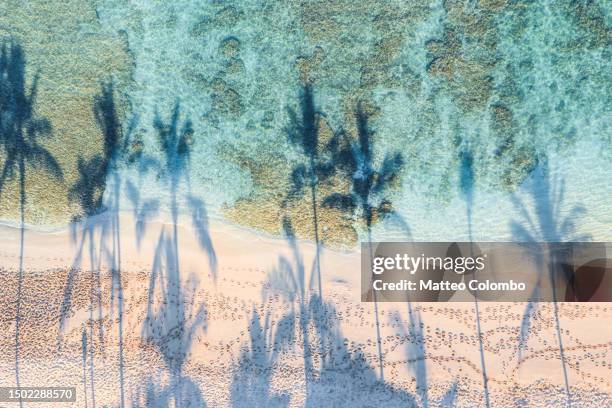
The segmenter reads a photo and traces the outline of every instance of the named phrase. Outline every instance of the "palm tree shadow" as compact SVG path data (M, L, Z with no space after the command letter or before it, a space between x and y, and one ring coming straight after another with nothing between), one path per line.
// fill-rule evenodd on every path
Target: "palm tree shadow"
M325 142L320 139L319 130L322 113L318 112L315 106L314 95L312 84L303 84L300 95L300 115L291 109L287 109L290 122L285 129L289 142L297 147L302 159L291 171L290 180L291 184L288 196L282 206L286 206L303 195L309 193L312 212L314 239L316 246L316 263L317 283L319 296L322 296L322 290L320 258L322 249L321 244L319 217L319 205L318 191L320 186L328 181L335 172L334 158L331 154L338 144L338 134L333 135L331 139Z
M58 180L63 179L63 172L55 158L37 140L52 137L51 124L48 119L36 115L35 108L37 93L38 75L34 76L29 91L25 90L25 55L20 44L12 40L2 42L0 53L0 113L0 140L2 144L4 160L0 174L0 195L6 181L13 179L18 172L20 193L20 204L26 201L25 190L26 166L45 171Z
M170 233L163 227L160 233L154 257L148 292L147 314L142 330L142 337L161 353L172 381L166 389L157 392L147 385L147 402L155 400L153 404L162 406L173 401L175 406L205 406L204 398L197 384L184 374L184 365L197 333L206 329L206 312L203 305L195 306L197 282L193 275L184 284L181 280L178 225L179 219L179 199L182 183L187 185L186 199L191 215L191 219L200 247L206 251L213 278L216 278L217 258L209 231L208 215L203 200L195 197L189 192L189 170L191 147L195 141L193 128L190 119L180 123L180 107L177 101L174 107L169 122L165 123L157 113L154 124L163 159L159 160L141 155L139 163L144 172L156 167L159 174L167 184L170 192L170 212L172 220ZM128 193L133 203L141 203L137 188L128 186ZM145 201L140 208L136 210L138 214L152 208L157 211L158 203ZM137 231L138 223L143 219L137 219ZM139 230L144 231L144 225Z
M3 162L0 172L0 200L6 182L18 177L20 222L20 250L16 302L15 329L15 374L16 386L20 387L20 343L21 309L23 277L23 264L25 233L25 210L27 201L26 186L26 172L28 168L45 171L57 180L63 179L63 171L51 153L40 144L39 140L50 137L52 133L51 124L48 119L40 117L35 113L35 105L37 93L38 75L34 76L29 91L26 91L25 80L25 55L20 44L12 40L7 40L2 42L0 53L0 142L2 146ZM22 402L20 398L20 407Z
M120 202L122 181L117 170L118 163L123 160L127 150L126 148L127 138L133 129L130 125L127 130L127 135L123 134L121 123L117 111L114 95L114 87L111 81L101 83L101 92L94 97L93 113L98 125L104 135L103 163L104 182L101 182L102 188L101 196L105 197L104 208L109 215L106 222L101 225L100 247L101 257L105 257L111 276L110 317L114 320L115 310L117 315L118 358L120 394L120 406L125 407L124 351L123 347L124 343L124 304L121 253L121 243Z
M576 234L576 221L586 213L586 209L580 205L576 205L564 216L561 211L565 200L565 188L563 178L551 176L549 162L547 157L540 157L525 187L527 195L533 203L533 211L530 211L527 203L515 194L512 198L515 207L519 214L519 219L510 223L511 232L516 242L539 243L545 248L551 249L550 243L554 243L570 241L589 241L591 237L585 234ZM571 277L565 268L557 268L553 265L561 265L565 262L558 258L565 255L549 250L551 258L547 261L541 251L534 250L532 256L539 272L536 284L528 302L522 318L519 339L518 357L520 361L528 341L531 328L531 323L538 309L539 302L542 296L541 289L546 273L552 288L554 318L560 356L568 407L572 402L558 309L557 281L569 282Z
M366 228L370 257L373 257L372 240L372 227L375 222L395 213L391 201L387 196L390 189L399 182L401 170L404 164L403 156L398 152L385 154L379 167L377 168L374 153L374 134L370 124L371 114L366 111L360 102L355 111L357 134L357 140L352 140L344 133L342 142L338 143L334 152L334 163L340 169L351 186L351 190L348 194L340 193L332 193L324 199L322 206L339 209L353 216L356 212L358 218L362 221ZM384 366L377 299L376 292L372 290L375 310L380 377L384 382Z
M61 347L63 331L70 312L76 275L81 268L82 260L86 244L88 248L91 277L89 339L91 398L95 407L94 368L94 327L97 319L99 343L103 352L104 340L101 276L103 259L109 269L112 283L111 290L111 317L114 312L114 306L116 302L119 326L119 362L121 406L125 405L124 397L123 328L123 292L121 280L121 269L119 207L119 199L120 181L117 173L112 171L123 152L121 144L122 134L120 122L115 106L113 82L102 82L100 93L94 97L92 112L103 135L103 152L88 159L79 158L77 163L78 179L69 189L69 200L79 204L81 214L74 217L71 226L72 239L77 245L76 255L67 277L60 313L58 348ZM98 309L98 316L94 320L94 309Z

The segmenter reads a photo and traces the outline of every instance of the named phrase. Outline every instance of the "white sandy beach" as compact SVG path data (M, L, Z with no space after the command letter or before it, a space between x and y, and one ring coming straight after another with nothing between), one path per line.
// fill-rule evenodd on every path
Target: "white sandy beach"
M132 215L119 216L119 231L105 215L89 222L87 228L94 234L83 239L84 223L65 231L46 233L27 230L24 236L21 296L17 303L21 245L19 229L0 227L0 274L2 282L0 353L0 385L15 385L15 314L19 306L18 363L20 386L76 386L78 401L48 406L153 406L175 406L175 400L191 401L181 406L485 406L473 303L411 304L393 303L379 304L385 382L379 378L374 304L360 302L359 252L322 251L322 302L308 289L315 250L314 244L301 242L292 249L286 240L264 236L214 220L208 231L209 249L190 226L179 226L175 237L172 224L150 222L140 238ZM566 395L551 304L540 304L532 321L529 339L519 359L518 337L525 304L480 303L486 365L492 406L566 406ZM606 304L558 304L573 406L597 407L612 406L612 307ZM179 272L174 271L174 254L178 258Z

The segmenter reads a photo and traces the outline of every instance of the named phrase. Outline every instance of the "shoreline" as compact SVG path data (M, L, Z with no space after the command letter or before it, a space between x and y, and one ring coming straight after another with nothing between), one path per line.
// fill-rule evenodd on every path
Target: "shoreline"
M50 235L68 233L74 228L85 225L89 221L94 221L113 216L109 210L71 222L67 224L55 225L40 225L24 223L26 232L38 234L45 234ZM285 239L281 234L273 234L267 231L244 225L232 222L223 217L211 217L207 220L211 226L219 228L228 227L265 240L269 240L284 241ZM150 223L161 225L172 225L169 212L163 209L155 218L147 221ZM331 247L321 242L320 247L327 251L349 254L359 250L360 242L357 242L353 248L343 248ZM19 221L7 219L0 219L0 229L11 230L17 230L21 229ZM178 226L190 228L190 221L182 219L190 214L186 212L180 212ZM119 210L120 219L133 219L132 210ZM314 240L298 238L298 242L315 245Z

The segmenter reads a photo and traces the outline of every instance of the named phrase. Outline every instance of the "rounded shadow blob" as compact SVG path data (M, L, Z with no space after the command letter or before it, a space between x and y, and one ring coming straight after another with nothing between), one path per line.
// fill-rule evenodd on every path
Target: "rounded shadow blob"
M581 266L575 270L574 274L570 278L567 284L565 295L565 301L576 301L580 302L595 301L609 301L610 290L612 290L612 281L603 287L601 285L607 271L608 275L612 274L612 268L606 268L606 259L597 259Z

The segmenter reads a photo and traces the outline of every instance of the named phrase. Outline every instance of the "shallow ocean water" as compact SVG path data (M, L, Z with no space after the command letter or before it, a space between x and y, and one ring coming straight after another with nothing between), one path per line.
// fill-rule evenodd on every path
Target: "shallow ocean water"
M187 181L181 187L206 201L210 216L219 217L239 199L266 195L260 191L278 189L286 182L287 168L298 155L286 140L287 108L298 109L301 80L309 78L313 86L316 107L332 129L353 129L356 101L368 101L380 110L372 126L375 132L375 153L379 159L387 152L400 151L405 159L401 188L391 193L398 213L411 227L412 239L467 239L466 204L459 191L460 146L468 146L473 150L475 176L473 221L475 238L486 240L512 240L509 224L519 216L511 198L529 187L529 175L536 157L549 156L550 182L564 185L563 202L553 203L563 215L580 205L585 211L577 221L577 231L599 241L611 238L612 207L609 203L612 147L610 136L610 7L603 1L586 7L567 2L515 3L497 2L478 4L465 3L335 2L180 2L172 3L102 2L97 12L103 26L126 32L134 62L133 84L127 90L132 110L133 137L143 141L145 153L160 156L153 123L157 114L167 123L175 104L179 104L181 121L191 120L195 136ZM132 165L119 169L120 177L141 184L143 195L158 196L168 189L160 172L139 173ZM375 239L398 239L407 234L390 220L376 228ZM262 165L271 175L267 184L257 183L251 170ZM264 213L274 204L262 199L257 208Z
M122 160L107 179L106 204L112 206L117 194L124 211L151 200L158 201L159 214L169 213L174 197L180 211L188 211L189 196L204 202L208 215L277 235L281 226L262 220L279 220L279 203L287 192L289 173L301 160L298 150L288 142L289 110L299 112L303 84L310 83L323 132L343 131L354 137L356 126L355 110L360 103L375 113L368 124L373 135L375 163L379 164L386 153L400 152L404 160L400 184L387 193L398 215L376 225L374 239L469 239L466 196L461 192L462 150L469 149L472 155L473 186L469 201L473 237L484 240L513 240L510 223L522 221L516 198L522 199L529 210L542 212L543 205L560 220L565 214L576 218L574 235L602 241L610 238L612 147L610 104L610 6L605 2L582 3L566 2L490 2L478 3L440 2L273 2L141 2L101 1L96 4L97 31L122 40L132 61L131 81L125 81L125 72L108 72L127 103L122 123L129 153L141 152L146 159ZM178 131L188 122L194 133L187 171L165 170L155 122L168 126L176 110ZM43 215L26 219L40 227L57 227L74 214L74 205L57 199L57 194L28 201L28 212ZM51 116L55 134L51 142L52 151L76 137ZM540 232L540 239L572 239L553 230ZM550 175L538 175L537 161L546 156ZM61 161L76 162L80 150L63 151ZM563 185L562 197L540 189ZM94 123L83 138L100 138ZM50 105L39 99L43 116ZM129 193L128 183L135 187L139 197ZM32 56L29 71L39 67ZM74 175L66 172L68 184Z
M63 1L52 6L46 1L15 2L3 1L0 5L0 46L8 63L1 68L2 96L1 111L3 131L0 140L0 165L3 171L7 159L4 126L10 126L18 111L30 103L34 111L33 118L49 124L49 133L40 132L34 138L56 160L64 177L55 177L31 157L25 170L25 222L39 228L65 226L79 211L78 203L70 199L68 192L79 176L78 168L80 160L87 161L102 150L102 135L93 110L94 99L100 95L102 84L111 80L116 90L122 89L130 80L131 63L125 37L119 32L100 26L93 1ZM0 185L0 220L17 224L19 219L19 172L15 171L12 177L5 177L7 173L2 173ZM118 110L121 110L120 93L116 92ZM8 71L22 73L9 79ZM15 104L20 95L22 103Z

